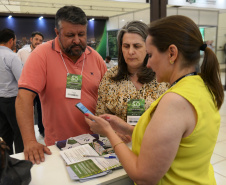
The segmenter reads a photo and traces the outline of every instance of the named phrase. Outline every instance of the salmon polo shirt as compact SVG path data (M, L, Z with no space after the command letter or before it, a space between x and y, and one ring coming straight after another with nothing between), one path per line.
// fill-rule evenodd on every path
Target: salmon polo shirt
M74 105L80 102L86 106L92 113L95 113L99 84L107 69L102 57L88 45L85 51L75 63L62 52L62 57L59 50L61 50L58 42L58 38L56 36L55 40L49 41L37 47L30 55L24 66L21 76L18 83L20 89L26 89L38 93L41 101L43 124L45 128L45 142L47 146L55 144L55 141L64 140L71 137L87 133L92 133L88 125L84 119L84 115ZM82 78L81 99L66 98L67 68L69 73L80 75L82 71Z

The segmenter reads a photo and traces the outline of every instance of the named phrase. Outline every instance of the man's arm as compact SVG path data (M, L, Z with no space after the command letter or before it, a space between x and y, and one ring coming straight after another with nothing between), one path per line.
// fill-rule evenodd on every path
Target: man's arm
M33 101L36 95L35 93L28 90L23 89L19 89L18 94L15 105L16 107L16 114L18 125L19 125L23 140L24 146L24 152L25 158L26 160L30 160L33 164L35 163L39 164L39 163L44 161L44 153L51 154L50 150L45 146L37 142L35 135L34 127L33 108Z
M15 55L15 56L12 61L11 65L11 69L13 74L17 81L18 81L22 72L23 66L21 61L18 56Z

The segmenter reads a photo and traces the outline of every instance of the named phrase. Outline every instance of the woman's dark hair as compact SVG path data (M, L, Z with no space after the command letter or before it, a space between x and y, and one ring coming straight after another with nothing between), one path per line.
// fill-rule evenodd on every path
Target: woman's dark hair
M182 56L184 60L181 66L182 68L188 66L192 66L198 64L200 57L200 48L204 43L200 32L196 24L189 18L184 16L179 15L175 15L160 19L156 21L152 22L148 30L148 34L152 37L152 44L156 46L159 52L164 52L168 49L171 44L173 44L177 47L179 52ZM213 95L213 98L216 102L216 106L220 109L224 99L224 92L220 76L219 64L216 56L210 48L206 47L205 50L204 58L203 62L201 66L201 71L200 75L208 88Z
M127 65L123 56L122 49L122 40L125 33L134 33L140 35L143 39L145 43L148 33L148 26L144 23L140 21L132 21L123 26L122 28L118 33L117 39L118 43L118 72L115 77L110 78L115 81L119 81L123 79L127 75L131 75L128 70L127 67ZM148 56L146 55L142 66L139 70L137 74L138 78L138 81L143 84L146 83L147 83L153 80L155 76L155 73L150 69L146 67L148 59Z

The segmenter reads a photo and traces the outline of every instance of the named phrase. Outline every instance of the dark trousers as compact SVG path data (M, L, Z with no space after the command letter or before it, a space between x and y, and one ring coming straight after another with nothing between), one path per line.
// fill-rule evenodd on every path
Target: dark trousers
M0 97L0 137L4 138L3 139L10 148L10 154L13 154L13 143L14 141L15 148L15 152L18 153L23 152L24 147L23 144L22 137L17 123L15 109L15 101L16 97L6 98Z
M37 117L39 132L42 134L44 134L44 129L42 121L42 116L41 103L38 95L37 94L34 100L34 107L36 104L37 110Z

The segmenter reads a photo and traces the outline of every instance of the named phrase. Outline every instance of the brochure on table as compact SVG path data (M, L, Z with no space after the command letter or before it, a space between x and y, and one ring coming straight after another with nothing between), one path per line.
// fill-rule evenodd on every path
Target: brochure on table
M91 143L95 140L105 148L110 150L111 146L110 141L105 137L101 137L100 135L96 134L91 134L93 135L88 134L84 134L79 136L73 137L71 137L66 140L58 141L55 143L57 147L61 150L63 150L71 148L78 146L82 144Z
M95 137L89 134L84 134L79 136L70 138L66 140L61 142L66 144L65 145L60 152L60 154L66 163L67 165L67 170L72 180L79 180L82 182L100 176L106 175L112 171L110 170L115 168L122 167L117 157L113 152L112 148L105 149L103 146L103 142L100 141ZM56 142L56 145L60 143L58 142ZM89 157L84 157L87 156Z

